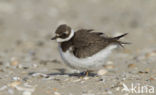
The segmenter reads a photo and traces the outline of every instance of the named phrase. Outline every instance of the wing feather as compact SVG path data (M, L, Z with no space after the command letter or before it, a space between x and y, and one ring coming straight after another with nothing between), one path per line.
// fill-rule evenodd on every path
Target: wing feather
M75 35L73 39L73 47L74 45L73 50L74 55L80 58L82 58L93 55L94 54L101 50L109 44L108 41L104 40L102 36L99 36L103 34L102 32L91 32L89 33L87 32L92 30L86 30L82 29L84 30L77 30L79 31L75 32Z

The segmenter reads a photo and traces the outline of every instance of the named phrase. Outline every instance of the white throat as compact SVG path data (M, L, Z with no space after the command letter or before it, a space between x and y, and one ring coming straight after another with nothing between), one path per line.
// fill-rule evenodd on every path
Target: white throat
M68 38L63 39L61 38L57 38L56 41L60 43L60 42L64 42L70 40L74 35L74 30L72 29L70 34Z

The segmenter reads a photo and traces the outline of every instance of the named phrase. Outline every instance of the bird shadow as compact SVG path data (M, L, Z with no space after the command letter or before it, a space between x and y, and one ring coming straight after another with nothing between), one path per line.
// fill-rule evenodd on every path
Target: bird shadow
M74 73L66 73L66 69L62 68L60 69L56 68L55 70L59 71L55 73L50 73L46 75L52 76L61 75L67 75L71 77L83 77L87 75L87 76L92 77L96 76L98 74L96 74L92 72L88 72L88 75L86 72Z

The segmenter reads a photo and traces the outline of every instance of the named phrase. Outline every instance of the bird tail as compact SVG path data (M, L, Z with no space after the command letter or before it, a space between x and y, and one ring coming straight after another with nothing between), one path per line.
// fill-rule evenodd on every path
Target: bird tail
M124 46L122 45L126 44L130 44L132 43L128 42L119 41L119 39L127 35L129 33L126 33L119 36L115 37L114 37L111 39L113 42L118 44L122 47L124 48Z
M123 37L127 35L129 33L124 33L126 34L123 34L119 36L113 38L113 39L118 40Z

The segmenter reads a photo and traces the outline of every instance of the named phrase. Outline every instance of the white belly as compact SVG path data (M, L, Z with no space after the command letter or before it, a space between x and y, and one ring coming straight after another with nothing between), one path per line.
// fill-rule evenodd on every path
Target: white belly
M84 58L78 58L73 55L73 53L68 50L66 52L62 52L62 50L59 46L59 51L62 58L65 62L65 64L66 64L71 67L75 69L82 70L91 70L96 69L100 67L105 64L105 61L108 56L112 51L114 49L118 46L116 45L111 45L106 48L97 53L92 56Z

